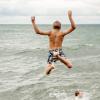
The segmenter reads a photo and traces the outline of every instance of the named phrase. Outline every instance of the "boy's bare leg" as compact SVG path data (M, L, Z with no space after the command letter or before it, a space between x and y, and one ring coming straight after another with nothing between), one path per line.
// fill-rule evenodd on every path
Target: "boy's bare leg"
M69 68L72 68L72 65L70 61L64 57L62 57L59 55L57 55L58 59L63 63Z
M48 75L51 73L51 72L55 67L53 64L47 64L46 71L45 70L47 76Z

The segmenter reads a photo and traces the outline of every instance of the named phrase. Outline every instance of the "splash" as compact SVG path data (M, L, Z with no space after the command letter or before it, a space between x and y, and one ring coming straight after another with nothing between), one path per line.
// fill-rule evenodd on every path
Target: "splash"
M66 92L64 90L58 91L60 90L54 90L53 92L49 94L49 97L56 97L57 100L72 100L68 98L70 97L68 97Z
M90 100L90 96L91 97L89 93L85 92L84 92L82 97L75 97L75 100Z
M53 92L49 94L49 97L56 97L57 100L90 100L90 96L89 93L84 92L83 94L85 94L81 97L74 97L74 95L72 96L68 96L66 92L64 90L60 91L58 90L54 90Z

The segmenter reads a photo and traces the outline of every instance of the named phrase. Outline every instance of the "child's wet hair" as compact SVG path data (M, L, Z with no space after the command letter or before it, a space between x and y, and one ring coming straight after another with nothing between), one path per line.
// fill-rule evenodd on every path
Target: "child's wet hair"
M78 96L80 94L79 91L75 91L75 96Z

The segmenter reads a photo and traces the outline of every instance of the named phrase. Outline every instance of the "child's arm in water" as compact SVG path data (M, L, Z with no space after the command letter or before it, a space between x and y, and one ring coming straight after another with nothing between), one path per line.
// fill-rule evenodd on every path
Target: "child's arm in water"
M39 29L39 28L35 22L35 17L33 17L35 16L31 17L32 25L36 33L42 35L49 35L50 33L50 31L45 32Z
M68 12L68 15L71 25L67 30L63 32L63 34L64 36L70 33L74 30L76 29L76 25L73 19L72 15L72 11L70 9Z

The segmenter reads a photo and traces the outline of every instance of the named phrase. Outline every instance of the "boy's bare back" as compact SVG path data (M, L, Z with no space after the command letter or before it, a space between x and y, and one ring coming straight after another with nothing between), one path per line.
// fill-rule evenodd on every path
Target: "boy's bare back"
M62 32L58 31L54 32L55 31L51 31L49 37L49 48L50 50L55 49L62 48L62 44L64 37Z

